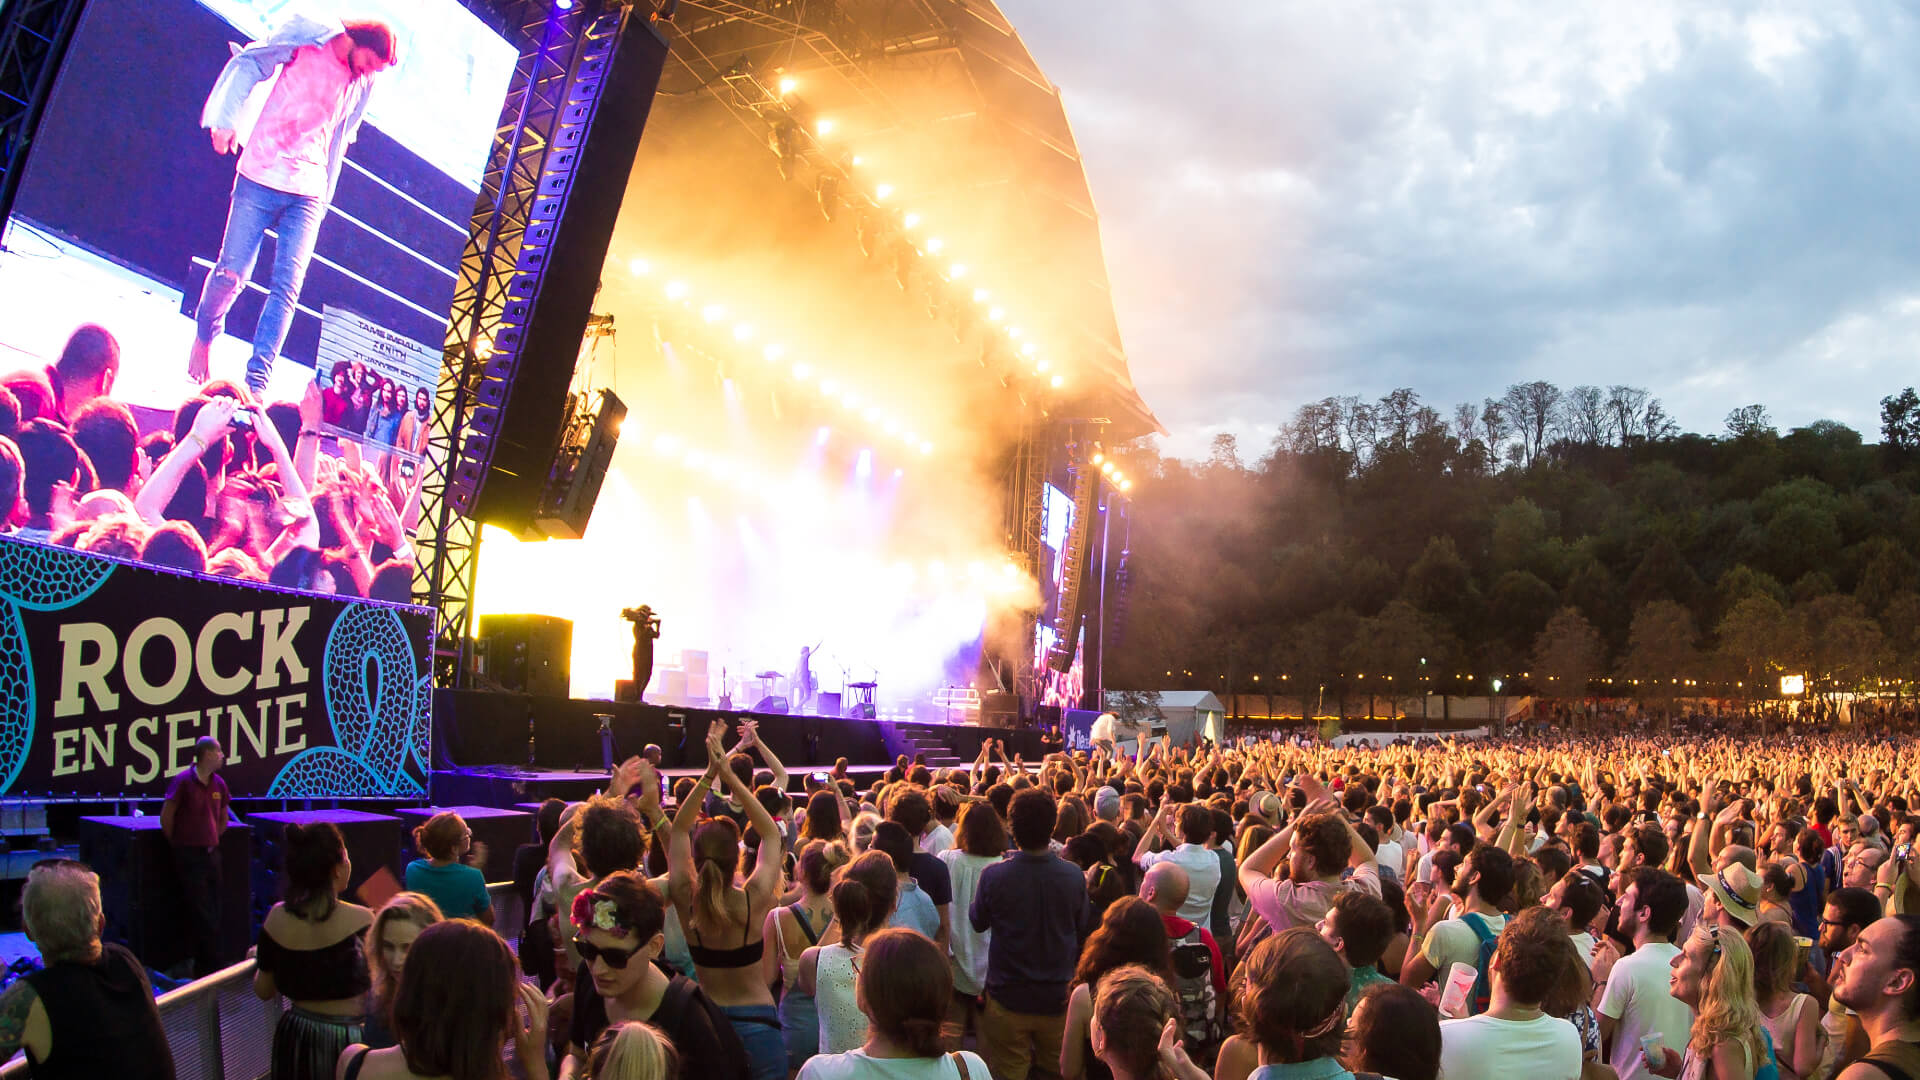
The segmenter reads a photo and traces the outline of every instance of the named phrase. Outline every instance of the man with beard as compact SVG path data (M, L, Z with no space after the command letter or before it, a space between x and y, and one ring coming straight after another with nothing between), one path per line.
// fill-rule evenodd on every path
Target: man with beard
M1626 871L1618 909L1618 933L1631 941L1634 951L1611 966L1599 1008L1603 1052L1621 1080L1650 1080L1654 1076L1641 1050L1641 1038L1658 1034L1660 1045L1677 1049L1685 1045L1694 1022L1691 1009L1670 994L1670 976L1673 960L1680 952L1671 939L1688 903L1680 880L1666 871L1639 865Z
M1861 931L1854 943L1838 956L1833 991L1835 999L1855 1012L1872 1045L1866 1056L1839 1072L1836 1080L1917 1080L1920 1076L1920 916L1894 915L1880 919Z
M1500 907L1512 889L1515 877L1514 862L1508 851L1491 844L1476 844L1459 865L1451 886L1457 915L1433 925L1418 953L1407 958L1401 973L1401 983L1417 990L1449 970L1456 961L1478 966L1482 940L1497 939L1507 921Z
M1847 1005L1832 995L1831 981L1837 982L1841 973L1837 958L1855 943L1863 931L1882 917L1882 905L1870 890L1855 887L1838 889L1828 895L1820 917L1817 959L1825 960L1824 964L1809 965L1807 976L1808 990L1829 1007L1821 1019L1821 1026L1827 1037L1821 1063L1814 1073L1815 1077L1831 1077L1848 1063L1860 1058L1868 1049L1868 1038L1860 1022Z

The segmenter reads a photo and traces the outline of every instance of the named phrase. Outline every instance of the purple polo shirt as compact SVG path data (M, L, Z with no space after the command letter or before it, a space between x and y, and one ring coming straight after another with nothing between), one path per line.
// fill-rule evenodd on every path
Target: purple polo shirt
M190 766L172 778L165 800L175 805L172 842L176 846L209 848L219 844L219 823L226 821L230 797L227 786L217 772L213 775L210 783L201 783L194 767Z

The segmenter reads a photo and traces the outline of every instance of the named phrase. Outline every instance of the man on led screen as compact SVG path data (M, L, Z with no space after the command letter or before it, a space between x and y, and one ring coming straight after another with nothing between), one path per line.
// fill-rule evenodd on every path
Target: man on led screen
M196 335L189 359L189 377L200 383L208 378L210 346L251 274L266 231L277 235L271 278L255 330L245 381L258 398L265 391L272 367L290 327L314 244L334 191L346 151L365 115L374 77L399 59L395 33L385 23L366 21L335 22L296 16L268 37L237 50L216 81L201 117L217 154L238 153L237 172L220 253L206 281L196 315ZM250 95L277 75L249 135L243 129Z

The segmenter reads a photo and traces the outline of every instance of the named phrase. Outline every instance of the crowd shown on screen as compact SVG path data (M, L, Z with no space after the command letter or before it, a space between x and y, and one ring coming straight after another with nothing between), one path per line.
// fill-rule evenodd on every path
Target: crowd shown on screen
M422 471L415 464L427 431L423 390L409 409L404 388L385 388L374 377L351 393L377 401L361 423L378 444L367 450L338 434L340 415L328 420L328 392L311 383L300 402L259 402L243 384L217 379L201 385L171 412L132 407L111 396L119 369L119 344L107 330L90 324L75 331L53 365L0 375L0 533L166 567L342 595L402 602L410 600L414 553L409 539L418 518Z
M1884 730L1801 728L1766 739L1581 735L1345 748L1266 740L1177 750L1162 739L1025 762L988 738L970 768L936 769L905 757L863 793L839 764L806 777L804 801L785 792L786 770L748 721L730 749L721 722L707 732L708 771L676 781L671 815L654 762L637 756L617 768L604 794L573 806L549 799L536 816L539 839L514 853L514 885L530 917L515 947L475 918L478 893L461 863L472 833L453 813L423 825L406 891L373 912L343 898L353 869L332 825L286 829L283 896L258 932L256 993L289 1000L273 1042L273 1075L281 1080L589 1077L595 1080L809 1080L1094 1078L1200 1080L1685 1078L1689 1080L1914 1080L1920 1068L1920 874L1912 859L1920 744ZM0 1048L26 1047L50 1076L85 1075L97 1055L77 1023L123 1031L115 1076L172 1076L127 1062L164 1059L165 1041L130 956L99 941L98 881L75 863L35 868L23 895L26 921L50 966L0 996Z

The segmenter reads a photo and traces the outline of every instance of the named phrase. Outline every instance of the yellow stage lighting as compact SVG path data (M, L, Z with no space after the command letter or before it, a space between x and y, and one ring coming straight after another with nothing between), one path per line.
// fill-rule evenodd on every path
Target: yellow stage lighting
M816 131L819 136L824 138L830 134L835 128L834 120L823 118L816 123Z
M726 310L724 306L719 304L708 304L702 310L702 316L705 321L711 324L717 322L725 316Z
M1050 368L1050 362L1042 358L1036 364L1036 372L1043 374L1047 372Z
M1103 463L1105 459L1102 453L1097 452L1091 456L1090 463L1097 466Z
M630 261L629 266L630 272L636 276L644 276L650 273L651 267L647 260L640 258L635 258Z
M934 448L932 442L922 442L920 445L920 450L923 455L929 455L932 453Z
M976 288L973 294L973 298L976 303L985 303L990 297L990 292L984 288Z
M938 254L944 249L944 242L942 238L938 237L930 237L926 243L926 249L929 254Z
M997 322L1001 321L1004 316L1004 309L998 306L994 306L989 310L988 317L990 321Z
M733 329L733 335L736 341L743 342L751 340L754 335L754 328L749 324L741 323L735 325Z
M1021 347L1021 351L1022 355L1031 357L1038 351L1038 347L1036 343L1028 342Z
M473 340L473 353L476 359L483 361L490 359L494 351L494 342L493 337L489 332L483 331Z
M1057 374L1052 376L1050 383L1051 387L1055 389L1059 389L1063 387L1065 383L1065 377Z
M950 268L949 277L954 280L958 280L965 277L968 268L963 264L959 263L954 263Z
M836 395L838 391L837 381L830 379L822 381L821 387L822 393L830 397Z
M684 281L672 281L665 286L665 294L669 300L678 301L683 299L689 294L689 287Z
M875 191L875 197L877 201L884 201L890 197L894 191L893 185L886 183L881 183L876 186Z
M766 361L770 363L777 362L784 357L786 350L783 344L771 343L764 347L763 354Z
M922 219L918 213L910 212L903 216L902 223L904 228L910 230L916 228L920 223Z
M790 76L782 76L778 83L778 88L780 96L785 96L793 93L798 87L798 80Z
M1010 339L1017 339L1023 336L1023 332L1020 327L1011 327L1006 331Z
M801 380L806 380L812 374L810 366L804 363L796 363L792 369L792 373L795 378Z
M1100 469L1103 474L1110 475L1114 472L1115 467L1111 461L1105 461L1100 464Z

